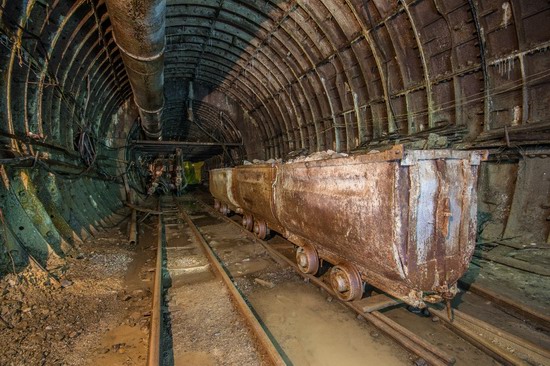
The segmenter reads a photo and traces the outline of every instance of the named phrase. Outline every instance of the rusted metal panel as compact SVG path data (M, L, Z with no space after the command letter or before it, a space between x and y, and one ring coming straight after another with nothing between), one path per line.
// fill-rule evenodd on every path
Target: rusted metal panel
M346 261L355 264L364 280L412 304L423 305L423 292L434 292L444 297L453 295L453 286L466 269L475 245L476 221L476 184L478 167L481 156L476 152L461 152L448 150L428 151L403 151L401 146L385 152L319 161L284 164L280 166L274 193L276 216L288 232L289 239L300 245L307 243L314 245L322 257L336 264Z
M284 231L275 215L273 204L273 188L277 174L278 165L262 164L260 165L250 165L240 166L233 169L233 195L236 201L245 213L250 213L254 215L254 219L267 222L268 226L280 232L284 235Z
M230 168L223 168L221 169L215 169L210 171L209 178L209 188L211 193L215 198L221 202L228 204L231 210L235 211L239 208L239 204L235 200L233 196L232 189L232 184L233 170Z
M524 244L533 242L538 243L542 243L546 242L550 236L550 227L549 223L550 219L550 164L547 158L542 158L536 155L532 157L526 157L519 162L517 168L520 173L515 184L513 195L509 208L509 215L507 219L506 226L503 234L503 238L508 238L508 242Z

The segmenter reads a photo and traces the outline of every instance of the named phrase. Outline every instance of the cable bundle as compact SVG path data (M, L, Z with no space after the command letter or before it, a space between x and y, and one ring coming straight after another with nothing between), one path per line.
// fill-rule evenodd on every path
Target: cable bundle
M95 163L96 157L96 151L93 139L87 131L81 131L78 136L78 138L76 146L79 152L82 159L86 166L91 167Z

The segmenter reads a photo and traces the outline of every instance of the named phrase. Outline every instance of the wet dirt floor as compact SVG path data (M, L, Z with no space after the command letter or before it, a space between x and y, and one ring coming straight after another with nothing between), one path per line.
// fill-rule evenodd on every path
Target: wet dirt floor
M147 352L154 259L157 240L156 236L155 217L149 217L140 225L139 240L136 246L127 245L125 223L107 230L84 242L81 248L56 266L48 267L49 275L33 265L19 274L2 274L0 281L0 365L145 365ZM194 221L230 273L237 285L280 348L284 356L292 365L414 365L422 362L329 296L271 258L262 247L248 238L240 228L213 217L196 205L185 203ZM193 242L189 229L175 221L168 221L166 233L168 247L166 260L171 288L166 292L164 312L170 332L167 365L260 365L264 362L250 336L246 326L232 307L228 295ZM494 365L495 361L445 328L436 318L424 318L397 307L384 313L391 318L457 358L456 365ZM488 301L470 293L462 293L454 300L461 310L550 349L550 338L546 332L534 332L531 325L495 309ZM506 282L507 292L512 294L518 291L513 283ZM288 245L275 238L269 241L272 246ZM489 273L483 272L479 279L493 278ZM539 300L541 295L534 294L528 301Z
M356 319L352 313L335 302L329 303L325 294L311 285L303 283L300 276L290 273L285 274L269 263L270 259L260 246L248 240L238 227L229 228L221 221L195 206L194 220L225 264L258 313L294 364L365 364L366 360L373 364L409 364L416 361L392 341L381 336L374 328ZM458 365L489 365L498 363L484 353L443 326L441 321L436 317L425 318L409 312L402 307L383 311L389 317L455 357ZM545 347L550 346L550 339L546 333L492 306L489 301L471 293L461 293L455 298L455 303L461 311L480 318L505 330ZM269 241L272 246L282 246L286 242L275 237ZM258 278L262 280L261 286L256 282ZM232 218L238 221L238 215Z
M238 228L213 218L202 212L196 212L191 216L193 221L201 225L200 229L233 277L238 287L246 297L254 310L283 351L288 360L294 365L411 365L413 357L373 327L361 320L337 302L330 299L313 286L303 281L300 277L288 268L283 268L270 258L261 246L251 241Z
M110 228L87 240L69 256L59 261L59 266L47 268L48 273L36 266L31 266L16 275L4 274L0 281L0 315L4 321L0 323L0 365L143 365L146 357L148 338L151 295L149 290L150 274L147 270L153 252L147 249L148 242L146 233L142 232L140 244L133 246L127 244L125 222L118 226Z
M411 364L410 356L402 349L397 349L394 343L389 340L373 327L357 319L353 314L336 302L330 303L325 298L316 288L296 278L276 286L272 289L257 289L249 294L248 298L259 315L294 365L407 365Z

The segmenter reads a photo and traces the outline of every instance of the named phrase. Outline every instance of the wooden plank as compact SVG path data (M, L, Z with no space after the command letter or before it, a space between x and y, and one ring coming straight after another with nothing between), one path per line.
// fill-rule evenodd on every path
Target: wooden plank
M514 299L481 285L473 283L469 283L462 280L459 280L460 287L480 296L490 300L494 303L505 309L510 309L548 329L550 329L550 316L530 307L522 302L518 299Z
M403 303L400 301L395 299L388 296L384 294L378 294L353 302L360 308L361 308L364 313L370 313L374 311L380 310L388 307L397 305Z
M483 252L475 253L475 256L498 263L517 269L536 274L549 277L550 275L550 270L544 266L526 262L521 260L516 259L512 257L508 256L514 249L504 246L499 246L488 252Z

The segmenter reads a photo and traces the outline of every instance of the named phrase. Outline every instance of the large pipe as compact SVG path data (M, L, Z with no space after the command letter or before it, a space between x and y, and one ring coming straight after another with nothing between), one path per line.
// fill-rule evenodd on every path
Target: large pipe
M164 97L163 93L164 79L165 22L166 8L166 0L105 0L113 28L115 41L121 52L123 61L127 72L134 96L134 101L138 107L141 120L141 125L147 139L152 140L161 140L161 117L164 105Z
M137 213L135 209L133 210L132 211L129 226L129 236L128 243L131 245L135 245L137 242Z

